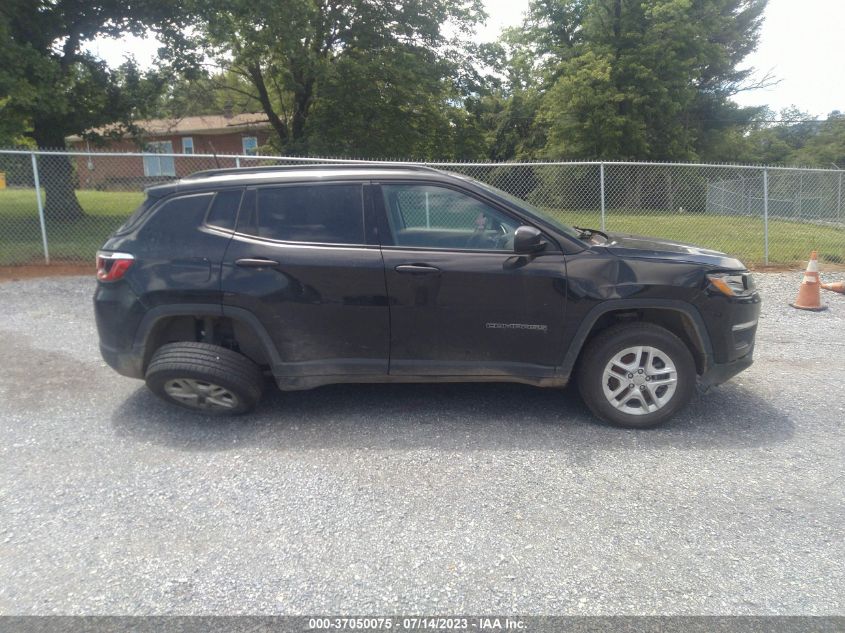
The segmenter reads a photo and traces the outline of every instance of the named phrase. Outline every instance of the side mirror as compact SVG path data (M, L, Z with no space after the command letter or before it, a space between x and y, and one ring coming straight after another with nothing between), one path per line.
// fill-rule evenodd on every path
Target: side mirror
M514 235L514 252L518 254L526 254L535 253L541 251L547 246L547 242L543 240L541 232L537 229L530 226L524 225L517 228Z

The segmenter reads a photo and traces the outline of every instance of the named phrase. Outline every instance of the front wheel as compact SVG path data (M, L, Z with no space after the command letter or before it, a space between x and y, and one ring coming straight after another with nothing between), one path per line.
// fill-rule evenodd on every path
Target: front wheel
M579 390L585 403L596 416L615 425L631 428L647 428L656 426L666 421L687 404L694 391L696 379L695 364L689 349L676 335L661 327L646 323L633 323L614 326L600 333L584 349L577 377Z
M153 354L145 376L147 387L161 398L171 403L187 409L212 415L236 415L251 410L260 399L264 378L260 369L253 361L238 353L219 346L196 342L179 342L163 345Z

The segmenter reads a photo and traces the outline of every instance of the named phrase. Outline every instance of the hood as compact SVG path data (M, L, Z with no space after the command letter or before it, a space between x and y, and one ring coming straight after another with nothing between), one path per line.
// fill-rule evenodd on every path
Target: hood
M667 239L616 233L609 233L610 242L605 245L609 252L620 257L679 261L695 263L717 268L739 270L745 270L743 263L734 257L718 251Z

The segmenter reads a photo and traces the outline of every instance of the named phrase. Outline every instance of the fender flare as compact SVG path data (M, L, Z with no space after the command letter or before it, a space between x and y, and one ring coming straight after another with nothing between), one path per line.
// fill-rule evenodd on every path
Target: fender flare
M585 343L594 326L600 317L609 312L650 308L681 313L690 320L697 342L704 354L705 370L712 364L713 352L710 336L699 310L693 305L685 301L665 299L614 299L604 301L593 307L583 319L574 336L565 355L558 372L566 376L570 375Z
M206 315L218 317L227 317L247 327L255 334L272 365L275 366L283 362L271 337L258 318L251 312L245 309L217 304L196 303L198 304L182 304L158 306L149 310L144 316L135 333L132 348L133 355L142 360L145 356L146 348L149 336L156 324L163 319L171 317Z

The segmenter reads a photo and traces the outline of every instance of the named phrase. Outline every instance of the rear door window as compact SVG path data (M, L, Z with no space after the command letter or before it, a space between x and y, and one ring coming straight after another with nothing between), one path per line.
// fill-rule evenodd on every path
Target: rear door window
M263 238L286 241L331 244L364 244L364 220L363 185L359 183L321 184L258 188L254 220L250 223L252 232Z

